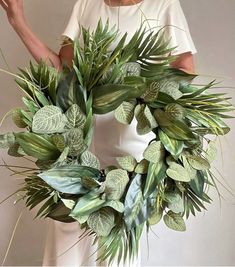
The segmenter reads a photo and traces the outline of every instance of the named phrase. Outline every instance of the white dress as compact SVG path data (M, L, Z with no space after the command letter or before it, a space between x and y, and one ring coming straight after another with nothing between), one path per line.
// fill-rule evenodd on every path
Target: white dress
M176 55L186 52L196 53L197 51L192 40L186 19L180 5L179 0L144 0L136 5L116 7L111 7L104 3L104 0L78 0L74 6L69 22L61 37L66 36L73 39L80 36L79 23L86 28L95 29L99 18L104 22L109 18L110 26L116 24L121 34L128 32L127 43L141 23L145 23L146 26L158 30L160 26L167 25L165 29L168 36L171 36L171 46L178 46L172 54ZM116 121L113 111L103 115L95 115L95 128L91 150L98 156L101 162L101 167L103 168L109 165L118 165L114 157L130 154L134 156L139 162L142 158L142 154L149 141L156 136L152 133L145 135L137 135L136 128L137 121L134 119L131 125L123 125ZM54 221L49 219L48 221L47 236L45 244L45 251L43 261L43 266L100 266L94 261L97 256L96 246L92 246L93 236L86 237L76 244L78 237L84 232L79 227L79 223L70 223L68 224ZM136 267L141 266L141 249L140 247L139 255L131 265L125 264L119 266L132 267ZM65 254L59 257L57 256L68 250ZM112 267L117 265L116 258ZM104 262L102 266L108 266ZM69 248L74 244L73 248ZM115 42L112 47L115 47Z

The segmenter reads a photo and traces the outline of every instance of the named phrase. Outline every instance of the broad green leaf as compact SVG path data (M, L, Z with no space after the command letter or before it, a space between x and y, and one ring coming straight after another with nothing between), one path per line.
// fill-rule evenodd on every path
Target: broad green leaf
M153 114L157 122L161 127L164 126L168 126L172 125L173 121L172 123L172 118L169 118L168 114L162 110L158 108L158 109L155 110Z
M123 213L125 209L124 204L121 202L117 200L107 200L105 204L102 206L105 206L103 207L108 206L112 208L120 213Z
M12 133L11 132L1 135L0 136L0 148L6 149L4 148L10 148L15 142L15 135Z
M107 174L105 182L104 181L105 187L105 192L107 196L108 199L117 200L119 200L122 196L129 181L129 177L127 171L120 169L114 169L116 170L112 170Z
M136 106L135 111L134 111L137 122L137 132L139 135L143 135L148 133L152 131L152 129L156 128L158 125L148 106L144 104L140 104Z
M78 128L73 128L75 129L71 129L63 134L63 135L65 139L66 146L67 146L70 148L69 153L70 156L77 156L84 152L87 148L87 147L84 142L82 129Z
M108 236L115 225L115 218L114 213L112 209L108 207L104 207L95 212L91 213L87 221L88 226L98 235L96 236Z
M94 179L98 179L99 175L99 171L93 168L75 165L61 165L63 166L58 166L38 174L39 177L41 178L54 189L62 193L75 194L84 194L88 192L88 189L83 186L81 182L81 178L85 176L93 177Z
M70 223L75 221L74 219L68 216L70 212L70 209L65 206L61 200L54 208L50 211L49 212L46 216L47 217L51 218L51 219L65 223Z
M179 83L175 81L167 80L162 80L159 84L160 92L162 92L169 95L170 96L174 99L176 100L182 97L183 95L179 89Z
M167 175L171 178L176 181L189 182L190 180L190 176L185 168L181 165L177 163L171 163L169 167L166 172Z
M163 161L162 160L156 163L150 162L146 179L143 195L145 199L151 195L157 187L160 182L165 178L166 174L166 170L167 168Z
M191 180L195 178L197 174L197 170L192 167L188 162L187 158L184 156L182 156L182 160L183 164L189 175Z
M163 219L166 225L171 229L177 231L186 231L186 226L184 221L182 217L182 216L171 211L167 212L163 217Z
M71 216L76 219L77 216L88 215L95 211L99 210L106 202L106 200L100 198L98 193L94 191L90 191L90 192L80 197L78 201L70 214L70 216Z
M140 174L136 174L136 175L131 182L126 195L124 204L125 206L124 217L125 223L128 229L131 229L133 223L136 219L139 213L144 200L143 197L141 187L141 176Z
M142 159L136 166L134 170L136 173L142 174L146 174L148 170L149 163L150 162L145 159Z
M133 156L129 155L128 156L120 157L116 157L117 161L121 168L125 170L130 172L134 171L135 168L137 164L137 161Z
M101 185L101 183L92 177L86 176L85 176L81 178L81 184L86 188L91 189L96 187L100 185Z
M32 126L32 130L34 133L49 134L56 133L60 133L64 132L64 128L66 123L67 123L67 119L65 115L62 112L60 108L52 105L49 105L44 107L37 111L33 118Z
M66 112L65 114L67 118L66 128L69 129L74 128L78 128L83 129L84 126L86 121L86 116L81 109L77 104L73 104Z
M130 124L132 121L134 117L134 114L135 104L134 104L131 102L123 101L121 105L115 109L114 115L117 120L118 121L123 124Z
M184 142L176 139L174 139L170 137L161 130L159 128L158 132L160 140L163 144L166 150L171 153L171 155L175 156L179 156L182 152L184 147Z
M144 150L143 154L144 158L149 161L155 163L157 163L162 160L165 154L165 151L163 146L161 142L162 141L154 141Z
M65 206L71 210L72 210L76 203L74 200L70 199L65 199L61 198L61 200L64 204Z
M180 194L175 192L168 192L164 194L165 201L166 200L168 202L167 205L169 209L175 213L180 213L184 211L184 202Z
M87 150L86 151L82 153L80 157L81 165L86 166L92 167L98 169L100 169L100 162L98 158L91 152Z
M210 167L210 163L205 159L199 156L193 155L186 155L187 159L189 163L194 169L199 170L208 170Z
M30 156L34 157L41 160L51 160L56 159L60 156L60 152L57 148L53 143L51 136L35 134L36 133L25 132L21 133L15 133L16 141L16 142L20 144L20 145L24 151L26 153Z

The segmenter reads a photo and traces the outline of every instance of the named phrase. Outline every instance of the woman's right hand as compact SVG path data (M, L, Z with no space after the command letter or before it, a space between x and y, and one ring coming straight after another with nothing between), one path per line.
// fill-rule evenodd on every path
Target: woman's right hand
M23 0L0 0L0 4L2 7L6 12L8 19L9 23L14 27L16 26L25 20L24 15Z

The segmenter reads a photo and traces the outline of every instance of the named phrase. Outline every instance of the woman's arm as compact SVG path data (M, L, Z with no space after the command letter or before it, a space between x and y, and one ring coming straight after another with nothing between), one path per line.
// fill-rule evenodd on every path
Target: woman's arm
M171 64L172 67L180 69L190 73L195 73L195 69L193 56L191 52L185 52L187 53L179 54L177 59L173 62Z
M9 22L15 31L21 39L30 53L38 63L42 58L48 65L52 65L59 70L61 70L63 62L71 66L73 57L73 48L72 44L67 44L62 46L58 54L53 51L42 42L33 32L30 28L26 21L24 14L23 4L23 0L0 0L0 4L6 12Z

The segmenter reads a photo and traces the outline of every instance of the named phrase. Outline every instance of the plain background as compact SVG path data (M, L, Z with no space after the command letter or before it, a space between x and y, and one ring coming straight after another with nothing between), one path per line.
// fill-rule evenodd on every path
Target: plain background
M181 233L171 231L162 223L151 229L156 234L151 233L149 237L149 258L146 237L142 238L142 265L154 266L159 265L208 265L235 265L235 198L220 186L221 192L225 198L222 202L222 209L220 209L219 199L215 190L210 190L210 195L214 200L213 204L209 206L207 212L199 214L196 218L191 217L187 223L187 232ZM222 85L229 87L235 86L235 29L234 25L235 17L235 0L180 0L186 15L194 42L198 51L195 57L197 72L202 75L203 81L215 79L223 81ZM61 0L36 0L30 1L25 1L26 16L32 28L53 51L59 51L60 44L59 40L60 34L64 29L70 15L71 9L75 1ZM46 222L42 220L33 220L33 212L25 212L19 224L5 265L40 265L42 257L45 238ZM16 72L18 66L23 68L27 66L31 57L17 36L8 24L4 12L0 9L0 46L11 71ZM234 121L229 120L231 131L225 138L221 138L222 153L220 153L214 166L221 172L229 185L235 190L234 168L235 160L235 126ZM3 259L12 232L17 219L23 207L22 203L14 206L14 197L0 206L0 259ZM16 106L21 106L21 94L14 81L14 77L0 72L0 117L2 118L7 111ZM18 188L17 184L21 182L16 176L10 176L12 172L0 167L0 201ZM9 158L5 151L1 151L1 156L8 164L25 165L31 162ZM8 118L0 128L1 133L13 130L13 123ZM225 89L218 89L218 91L227 91L233 98L233 104L235 101L235 88ZM8 69L2 57L0 57L0 68ZM225 182L218 176L220 181Z

